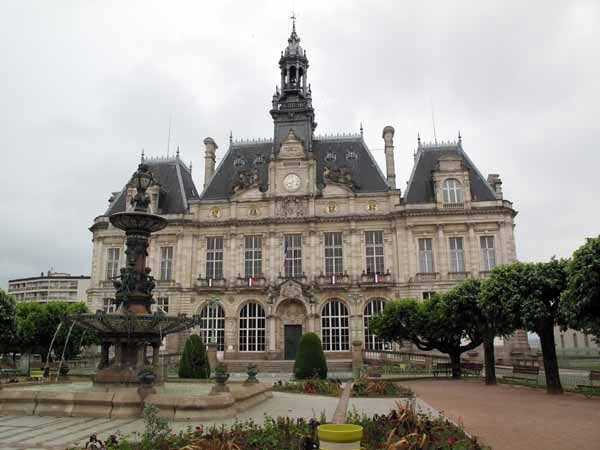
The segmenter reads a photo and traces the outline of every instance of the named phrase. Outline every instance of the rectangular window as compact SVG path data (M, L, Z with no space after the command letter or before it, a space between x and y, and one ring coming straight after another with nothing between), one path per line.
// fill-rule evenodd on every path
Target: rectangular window
M245 278L261 276L262 271L262 240L261 236L245 236Z
M173 252L173 247L161 247L160 252L161 250L160 275L160 280L172 280Z
M119 276L119 268L120 248L108 248L107 251L106 279L110 279Z
M430 300L433 296L435 293L435 291L424 291L426 292L422 292L422 299L425 300Z
M450 272L464 272L465 270L464 256L463 241L463 237L450 237L449 240L449 260Z
M384 252L383 231L366 231L365 236L366 264L367 274L384 274Z
M339 275L343 273L343 255L342 232L328 232L330 233L324 233L325 248L324 246L325 266L325 271L327 276L335 275Z
M223 279L223 237L208 237L207 240L206 274L207 279Z
M115 312L115 305L112 298L103 298L102 309L105 313Z
M434 270L433 260L432 239L430 238L422 238L418 240L419 258L419 269L420 273L432 273Z
M169 310L169 298L167 297L158 297L156 300L156 305L157 309L161 310L166 314L168 314Z
M301 234L291 234L289 235L285 235L284 240L284 254L285 258L284 262L285 268L285 273L286 277L302 277L302 249Z
M481 236L480 239L481 256L482 264L482 271L491 271L496 265L496 260L495 247L494 236Z

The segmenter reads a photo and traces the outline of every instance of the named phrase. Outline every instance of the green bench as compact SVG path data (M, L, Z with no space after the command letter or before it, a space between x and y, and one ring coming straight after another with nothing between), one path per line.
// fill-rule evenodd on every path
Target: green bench
M451 376L452 372L452 364L450 363L436 363L432 369L433 376L437 378L438 375Z
M483 364L477 363L461 363L461 371L464 376L472 376L477 377L481 376L481 373L483 369Z
M19 370L10 368L11 369L0 369L0 378L10 378L15 377L20 375L20 374Z
M591 370L589 376L590 385L577 385L577 389L583 393L587 397L595 396L596 395L600 395L600 384L596 385L593 383L596 381L600 381L600 371Z
M515 365L513 367L512 376L506 376L502 378L510 383L523 384L530 384L537 385L539 372L539 367L535 366L521 366Z
M43 378L44 371L42 370L31 370L30 373L29 377L34 380L37 381L41 381Z

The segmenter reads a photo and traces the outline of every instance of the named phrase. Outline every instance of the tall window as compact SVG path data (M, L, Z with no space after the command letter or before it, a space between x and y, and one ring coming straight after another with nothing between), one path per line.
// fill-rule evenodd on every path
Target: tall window
M156 300L156 305L157 309L161 310L166 314L170 313L169 312L169 298L167 297L158 297Z
M225 318L224 310L221 305L215 302L207 304L202 310L200 316L200 335L205 343L212 342L216 339L217 347L218 351L225 351L224 340Z
M343 272L343 255L342 232L330 232L328 233L324 233L325 247L324 251L325 253L325 270L327 276L342 274Z
M385 304L383 299L375 299L368 302L364 310L364 326L365 346L366 350L385 350L385 341L371 333L368 326L368 323L371 317L381 314Z
M464 256L463 241L463 237L450 237L449 240L449 254L450 272L464 272L465 270Z
M264 310L260 304L252 302L243 306L240 315L239 338L239 350L243 352L265 352L265 315Z
M422 273L430 273L434 271L433 261L432 238L422 238L418 240L419 258L419 271Z
M454 179L448 179L443 182L443 189L442 187L443 195L443 203L450 203L454 204L463 202L463 191L462 186L458 180Z
M112 298L103 298L102 309L105 313L114 312L115 310L115 305Z
M119 276L119 266L120 248L108 248L107 251L106 279L110 279Z
M262 240L261 236L245 236L245 278L254 277L258 277L262 272Z
M336 299L325 304L322 310L321 319L321 328L323 347L323 351L345 351L349 350L349 319L347 307L341 302Z
M494 236L481 236L480 239L481 254L482 266L482 271L489 271L493 269L496 265L496 260L495 247Z
M161 247L160 278L162 280L172 280L173 253L173 247Z
M367 273L373 273L382 274L384 271L384 254L383 231L365 231L366 253L366 263Z
M436 292L434 291L426 291L422 292L422 299L425 300L429 300L434 296Z
M285 267L285 273L286 277L300 277L302 274L302 249L301 234L291 234L289 235L285 235L284 242L284 253L285 259L284 263Z
M206 278L219 279L223 279L223 237L207 237L207 242L206 274Z

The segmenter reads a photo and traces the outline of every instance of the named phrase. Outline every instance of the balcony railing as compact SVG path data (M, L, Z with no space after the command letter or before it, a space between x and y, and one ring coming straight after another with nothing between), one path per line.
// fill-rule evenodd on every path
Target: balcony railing
M196 281L196 286L203 288L216 289L222 289L227 287L227 280L224 278L205 278L199 277Z
M438 279L439 273L437 272L420 272L422 273L417 273L416 276L417 281L434 281Z
M266 279L262 274L258 276L254 277L241 277L238 273L235 283L235 287L240 288L262 288L267 287L268 283Z
M389 269L384 273L367 273L363 271L359 279L359 285L380 286L384 286L388 285L392 283L392 276Z
M315 281L319 287L348 287L351 283L351 278L345 271L343 274L339 274L325 275L322 273L318 276L315 277Z
M444 203L443 206L444 209L463 209L464 207L464 203L460 202L462 203Z
M464 280L468 278L469 278L470 274L469 272L449 272L448 275L448 279L451 280Z

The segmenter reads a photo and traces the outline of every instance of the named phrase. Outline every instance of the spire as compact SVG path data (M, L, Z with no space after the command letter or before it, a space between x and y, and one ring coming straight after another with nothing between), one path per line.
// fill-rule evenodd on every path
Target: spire
M230 130L229 140L229 144L231 145L233 141L233 139L232 130Z
M462 137L459 129L458 134L458 145L461 146L462 144Z
M143 163L144 163L145 157L145 153L143 147L141 153L141 158L140 162Z
M360 134L362 138L363 136L364 129L363 131L363 125L361 121L360 124Z
M421 141L420 134L419 132L417 138L418 148L422 147L421 146Z
M180 151L179 146L177 146L176 155L176 159L179 159L180 155Z

